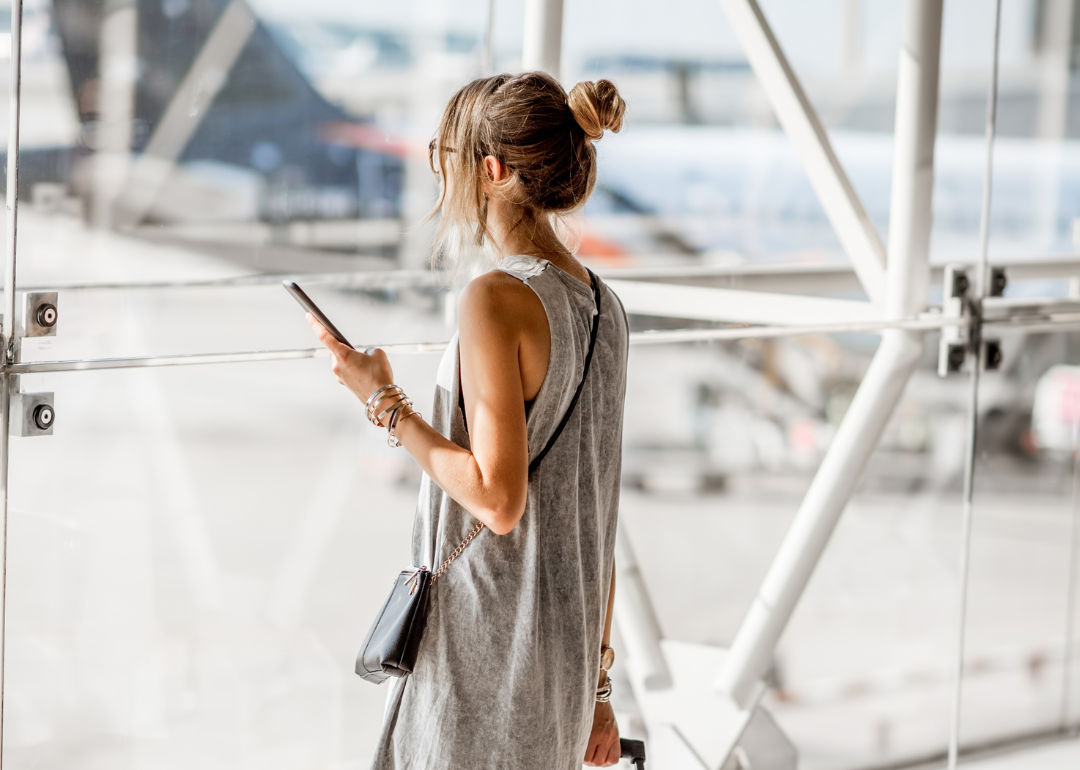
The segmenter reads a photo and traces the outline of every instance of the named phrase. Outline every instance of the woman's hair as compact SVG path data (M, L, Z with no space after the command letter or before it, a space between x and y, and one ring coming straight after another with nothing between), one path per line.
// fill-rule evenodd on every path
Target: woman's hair
M545 72L527 72L519 75L501 74L472 81L453 94L437 129L434 161L441 175L440 195L428 218L442 213L435 237L436 254L456 267L470 245L483 246L489 230L485 225L487 198L482 187L488 176L482 158L491 154L505 165L508 173L494 185L494 192L520 207L521 215L513 228L575 210L584 203L592 191L596 177L596 154L593 144L606 130L620 131L625 105L614 84L605 79L577 83L567 94L555 78Z

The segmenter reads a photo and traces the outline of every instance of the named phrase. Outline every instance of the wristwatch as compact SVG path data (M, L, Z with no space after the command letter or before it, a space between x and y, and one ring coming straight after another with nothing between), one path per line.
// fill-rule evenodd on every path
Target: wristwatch
M611 677L609 672L614 662L615 652L610 646L602 645L600 659L600 668L605 674L605 681L603 686L598 688L596 692L596 701L605 703L610 701L613 686Z
M600 662L600 667L604 672L609 672L614 662L615 656L614 649L604 644L601 649Z

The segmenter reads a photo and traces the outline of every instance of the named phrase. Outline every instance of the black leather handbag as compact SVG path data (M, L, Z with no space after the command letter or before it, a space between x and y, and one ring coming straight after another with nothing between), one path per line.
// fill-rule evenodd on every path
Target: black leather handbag
M401 571L395 580L389 595L368 633L356 658L355 671L364 680L378 684L390 677L403 677L412 672L427 615L430 591L439 577L485 525L480 521L433 574L426 566L414 567ZM592 271L587 269L592 282L596 311L593 317L590 342L584 365L583 375L566 413L543 449L529 465L530 476L558 438L574 410L588 374L595 345L600 316L600 298L599 283Z

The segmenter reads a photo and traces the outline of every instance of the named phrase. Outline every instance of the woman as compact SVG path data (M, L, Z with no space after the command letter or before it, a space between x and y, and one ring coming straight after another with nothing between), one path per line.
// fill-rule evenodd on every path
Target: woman
M494 253L497 267L469 281L459 297L458 327L440 363L431 425L400 396L378 403L385 416L376 418L424 469L413 532L413 564L440 565L471 532L484 528L432 586L429 614L412 675L394 681L373 766L378 770L573 769L616 764L620 755L618 731L608 699L609 646L628 336L626 313L615 294L580 264L556 234L554 216L580 208L592 190L596 176L594 143L606 129L620 130L625 104L610 81L579 83L569 94L549 75L535 71L515 76L503 74L470 82L451 98L428 152L440 180L438 244L456 260L470 241ZM394 380L385 351L359 352L337 342L309 314L309 321L331 353L333 374L364 402ZM561 433L533 474L527 471L566 414L580 382L582 392ZM582 381L598 296L600 313L588 375Z

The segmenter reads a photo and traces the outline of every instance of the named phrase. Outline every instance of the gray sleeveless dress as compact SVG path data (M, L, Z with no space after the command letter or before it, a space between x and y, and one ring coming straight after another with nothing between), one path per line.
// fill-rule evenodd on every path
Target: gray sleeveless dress
M376 770L580 770L592 722L601 641L613 563L620 485L622 433L629 328L624 308L613 291L601 281L601 317L590 371L572 418L529 480L526 510L516 529L501 537L484 528L440 578L432 591L429 615L414 671L408 678L391 680L385 716L372 767ZM565 412L581 377L591 330L594 302L592 288L546 260L521 255L506 257L496 266L533 288L546 310L551 338L548 372L526 417L530 462L543 449ZM477 522L424 473L415 516L412 541L412 563L437 568ZM455 332L439 366L430 424L461 447L470 445L459 402L458 336Z

